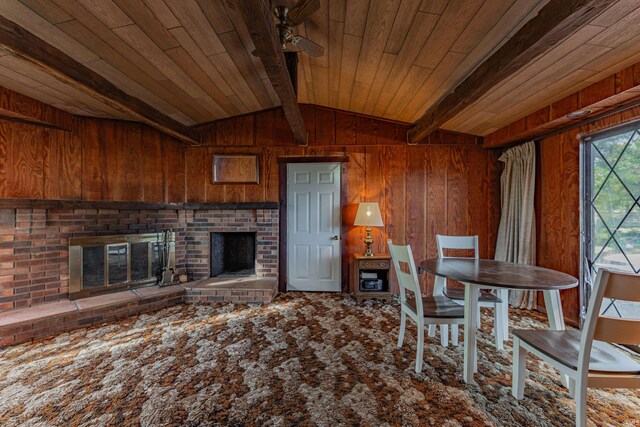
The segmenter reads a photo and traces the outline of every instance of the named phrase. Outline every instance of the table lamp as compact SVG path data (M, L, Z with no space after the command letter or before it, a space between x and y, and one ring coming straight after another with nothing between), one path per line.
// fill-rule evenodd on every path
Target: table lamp
M374 256L372 249L373 240L371 235L372 227L375 226L380 227L384 225L378 203L374 202L364 202L359 204L354 223L354 226L366 226L366 237L364 241L366 249L364 256Z

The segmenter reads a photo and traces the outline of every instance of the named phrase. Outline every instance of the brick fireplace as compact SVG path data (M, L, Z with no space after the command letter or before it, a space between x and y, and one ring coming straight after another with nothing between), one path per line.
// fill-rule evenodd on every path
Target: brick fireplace
M69 299L69 239L82 237L155 232L165 229L172 229L175 233L175 273L187 275L190 282L211 277L210 249L212 233L238 232L255 233L256 250L255 277L277 279L278 269L278 238L279 216L277 206L247 207L237 204L228 209L223 205L175 205L180 208L139 209L139 204L132 206L122 203L122 208L113 208L118 204L110 203L108 209L101 207L101 203L82 202L82 207L57 207L0 209L0 312L8 310L35 306Z
M0 347L52 335L77 328L146 312L182 302L200 304L227 302L243 303L268 302L277 294L279 214L276 203L248 204L166 204L150 210L151 203L59 202L53 206L32 206L0 209ZM163 287L154 286L119 289L112 293L73 300L69 298L70 270L69 243L106 235L98 241L119 236L148 235L167 229L173 229L175 244L174 257L176 274L187 275L189 282ZM212 264L220 262L211 250L212 236L226 234L252 236L255 270L246 278L221 275L223 279L211 278ZM235 250L247 250L246 242ZM16 205L30 204L17 200Z

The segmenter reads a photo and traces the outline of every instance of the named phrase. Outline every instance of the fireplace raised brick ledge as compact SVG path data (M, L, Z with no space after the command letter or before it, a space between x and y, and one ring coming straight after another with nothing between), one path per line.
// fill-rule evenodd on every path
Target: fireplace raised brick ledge
M57 207L7 208L5 203L0 210L0 346L52 335L59 332L160 308L172 304L186 302L269 302L277 292L279 212L277 208L244 208L240 205L230 205L234 209L224 209L224 205L216 205L214 210L205 205L194 205L192 209L173 209L164 207L155 209L142 209L143 205L124 204L119 210L115 203L95 209L87 208L89 202L82 202L81 207L65 207L60 203L52 205ZM175 266L177 274L187 275L189 283L165 288L152 287L130 290L69 302L69 238L155 232L171 228L175 233ZM214 290L203 288L211 274L210 258L211 234L231 232L255 233L255 276L243 280L253 280L254 285L241 285L242 278L227 281L229 286L217 284ZM255 288L256 283L265 288Z

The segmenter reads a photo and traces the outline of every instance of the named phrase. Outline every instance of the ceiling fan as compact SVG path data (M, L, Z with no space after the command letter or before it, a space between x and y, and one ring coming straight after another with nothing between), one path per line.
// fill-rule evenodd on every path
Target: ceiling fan
M322 56L324 53L324 48L316 43L304 37L294 33L294 28L301 24L320 8L320 0L300 0L291 8L285 4L276 4L273 9L275 17L280 21L276 26L282 47L284 52L301 52L314 57Z

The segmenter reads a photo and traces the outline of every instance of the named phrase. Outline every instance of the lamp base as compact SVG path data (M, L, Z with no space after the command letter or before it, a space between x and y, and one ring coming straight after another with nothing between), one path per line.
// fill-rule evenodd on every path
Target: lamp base
M373 240L371 235L372 227L368 227L364 230L366 230L366 236L364 240L365 245L366 249L363 255L368 257L372 257L376 255L372 251Z

